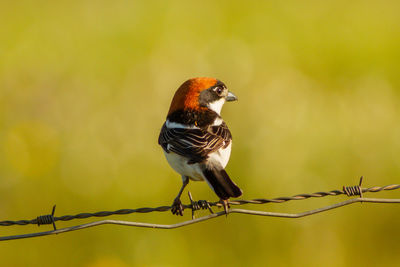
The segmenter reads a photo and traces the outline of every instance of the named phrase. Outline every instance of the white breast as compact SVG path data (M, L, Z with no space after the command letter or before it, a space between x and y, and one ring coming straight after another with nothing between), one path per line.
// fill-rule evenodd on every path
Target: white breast
M188 160L188 159L173 152L168 153L164 151L164 153L168 162L173 169L177 172L183 176L187 176L196 181L204 180L203 174L200 167L198 163L192 164L187 164Z
M187 163L188 159L173 152L168 153L164 151L167 160L171 167L177 172L183 176L187 176L191 178L191 180L199 181L204 180L203 174L199 163L191 164ZM217 151L210 154L207 161L212 162L219 164L224 168L225 168L229 160L231 151L231 147L232 143L226 148L221 148Z

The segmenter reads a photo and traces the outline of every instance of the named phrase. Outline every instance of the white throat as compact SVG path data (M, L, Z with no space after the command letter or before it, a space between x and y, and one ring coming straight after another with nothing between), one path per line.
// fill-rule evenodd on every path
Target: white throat
M220 115L222 108L225 102L225 98L220 98L220 99L215 101L208 104L208 108L214 111L219 115Z

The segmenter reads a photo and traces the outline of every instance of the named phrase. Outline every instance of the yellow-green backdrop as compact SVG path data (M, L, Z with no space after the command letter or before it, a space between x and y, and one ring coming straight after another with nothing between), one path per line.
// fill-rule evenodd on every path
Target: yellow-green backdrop
M400 5L397 1L60 1L2 1L0 7L0 220L31 219L50 212L52 204L57 204L57 215L170 204L181 184L180 177L169 167L156 141L174 91L187 78L208 75L220 79L239 97L239 101L225 106L222 114L233 134L234 140L232 155L227 170L244 191L243 198L274 197L334 189L357 183L359 176L365 175L365 186L400 183ZM285 219L239 215L235 214L175 230L165 230L104 226L58 235L0 243L0 262L5 266L300 266L398 266L400 212L398 205L358 204L301 219ZM345 197L328 198L254 207L268 211L298 212L342 201ZM168 224L191 218L188 210L183 218L174 217L168 212L112 217L116 219ZM49 230L51 226L0 227L0 236ZM205 183L190 183L189 189L196 199L217 200ZM368 195L374 197L400 197L395 191ZM59 228L93 220L57 222Z

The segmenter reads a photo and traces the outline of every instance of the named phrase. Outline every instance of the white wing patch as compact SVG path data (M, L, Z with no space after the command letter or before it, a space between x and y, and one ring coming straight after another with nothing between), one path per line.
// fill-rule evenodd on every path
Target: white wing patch
M222 124L223 123L223 119L219 117L215 118L215 119L213 123L213 126L218 126Z
M174 128L187 129L200 129L197 126L193 125L185 125L180 123L172 122L170 122L167 118L166 123L166 127L170 129Z

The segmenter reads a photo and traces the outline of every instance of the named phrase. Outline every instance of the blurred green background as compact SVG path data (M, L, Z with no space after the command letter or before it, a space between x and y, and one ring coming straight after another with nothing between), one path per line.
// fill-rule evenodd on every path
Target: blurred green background
M225 105L223 115L234 136L233 152L227 170L244 191L243 199L263 197L268 198L335 189L358 183L359 176L365 175L364 187L400 182L400 21L398 1L202 1L40 1L2 1L0 7L0 220L30 219L50 212L52 204L57 204L57 215L162 205L170 205L181 184L180 177L169 167L156 141L174 92L182 82L191 77L206 76L220 78L239 98L239 102ZM359 204L300 219L288 219L248 216L235 214L175 230L160 230L105 226L53 236L0 243L0 259L3 266L205 266L266 266L398 266L400 213L397 205ZM341 201L346 197L328 198L253 207L270 211L299 212ZM168 212L111 217L115 219L168 224L190 219L190 210L181 218L174 217ZM205 183L193 183L188 187L196 199L217 200L216 196ZM51 226L0 227L0 236L50 230ZM395 191L368 195L372 197L400 197ZM58 228L91 221L58 222Z

